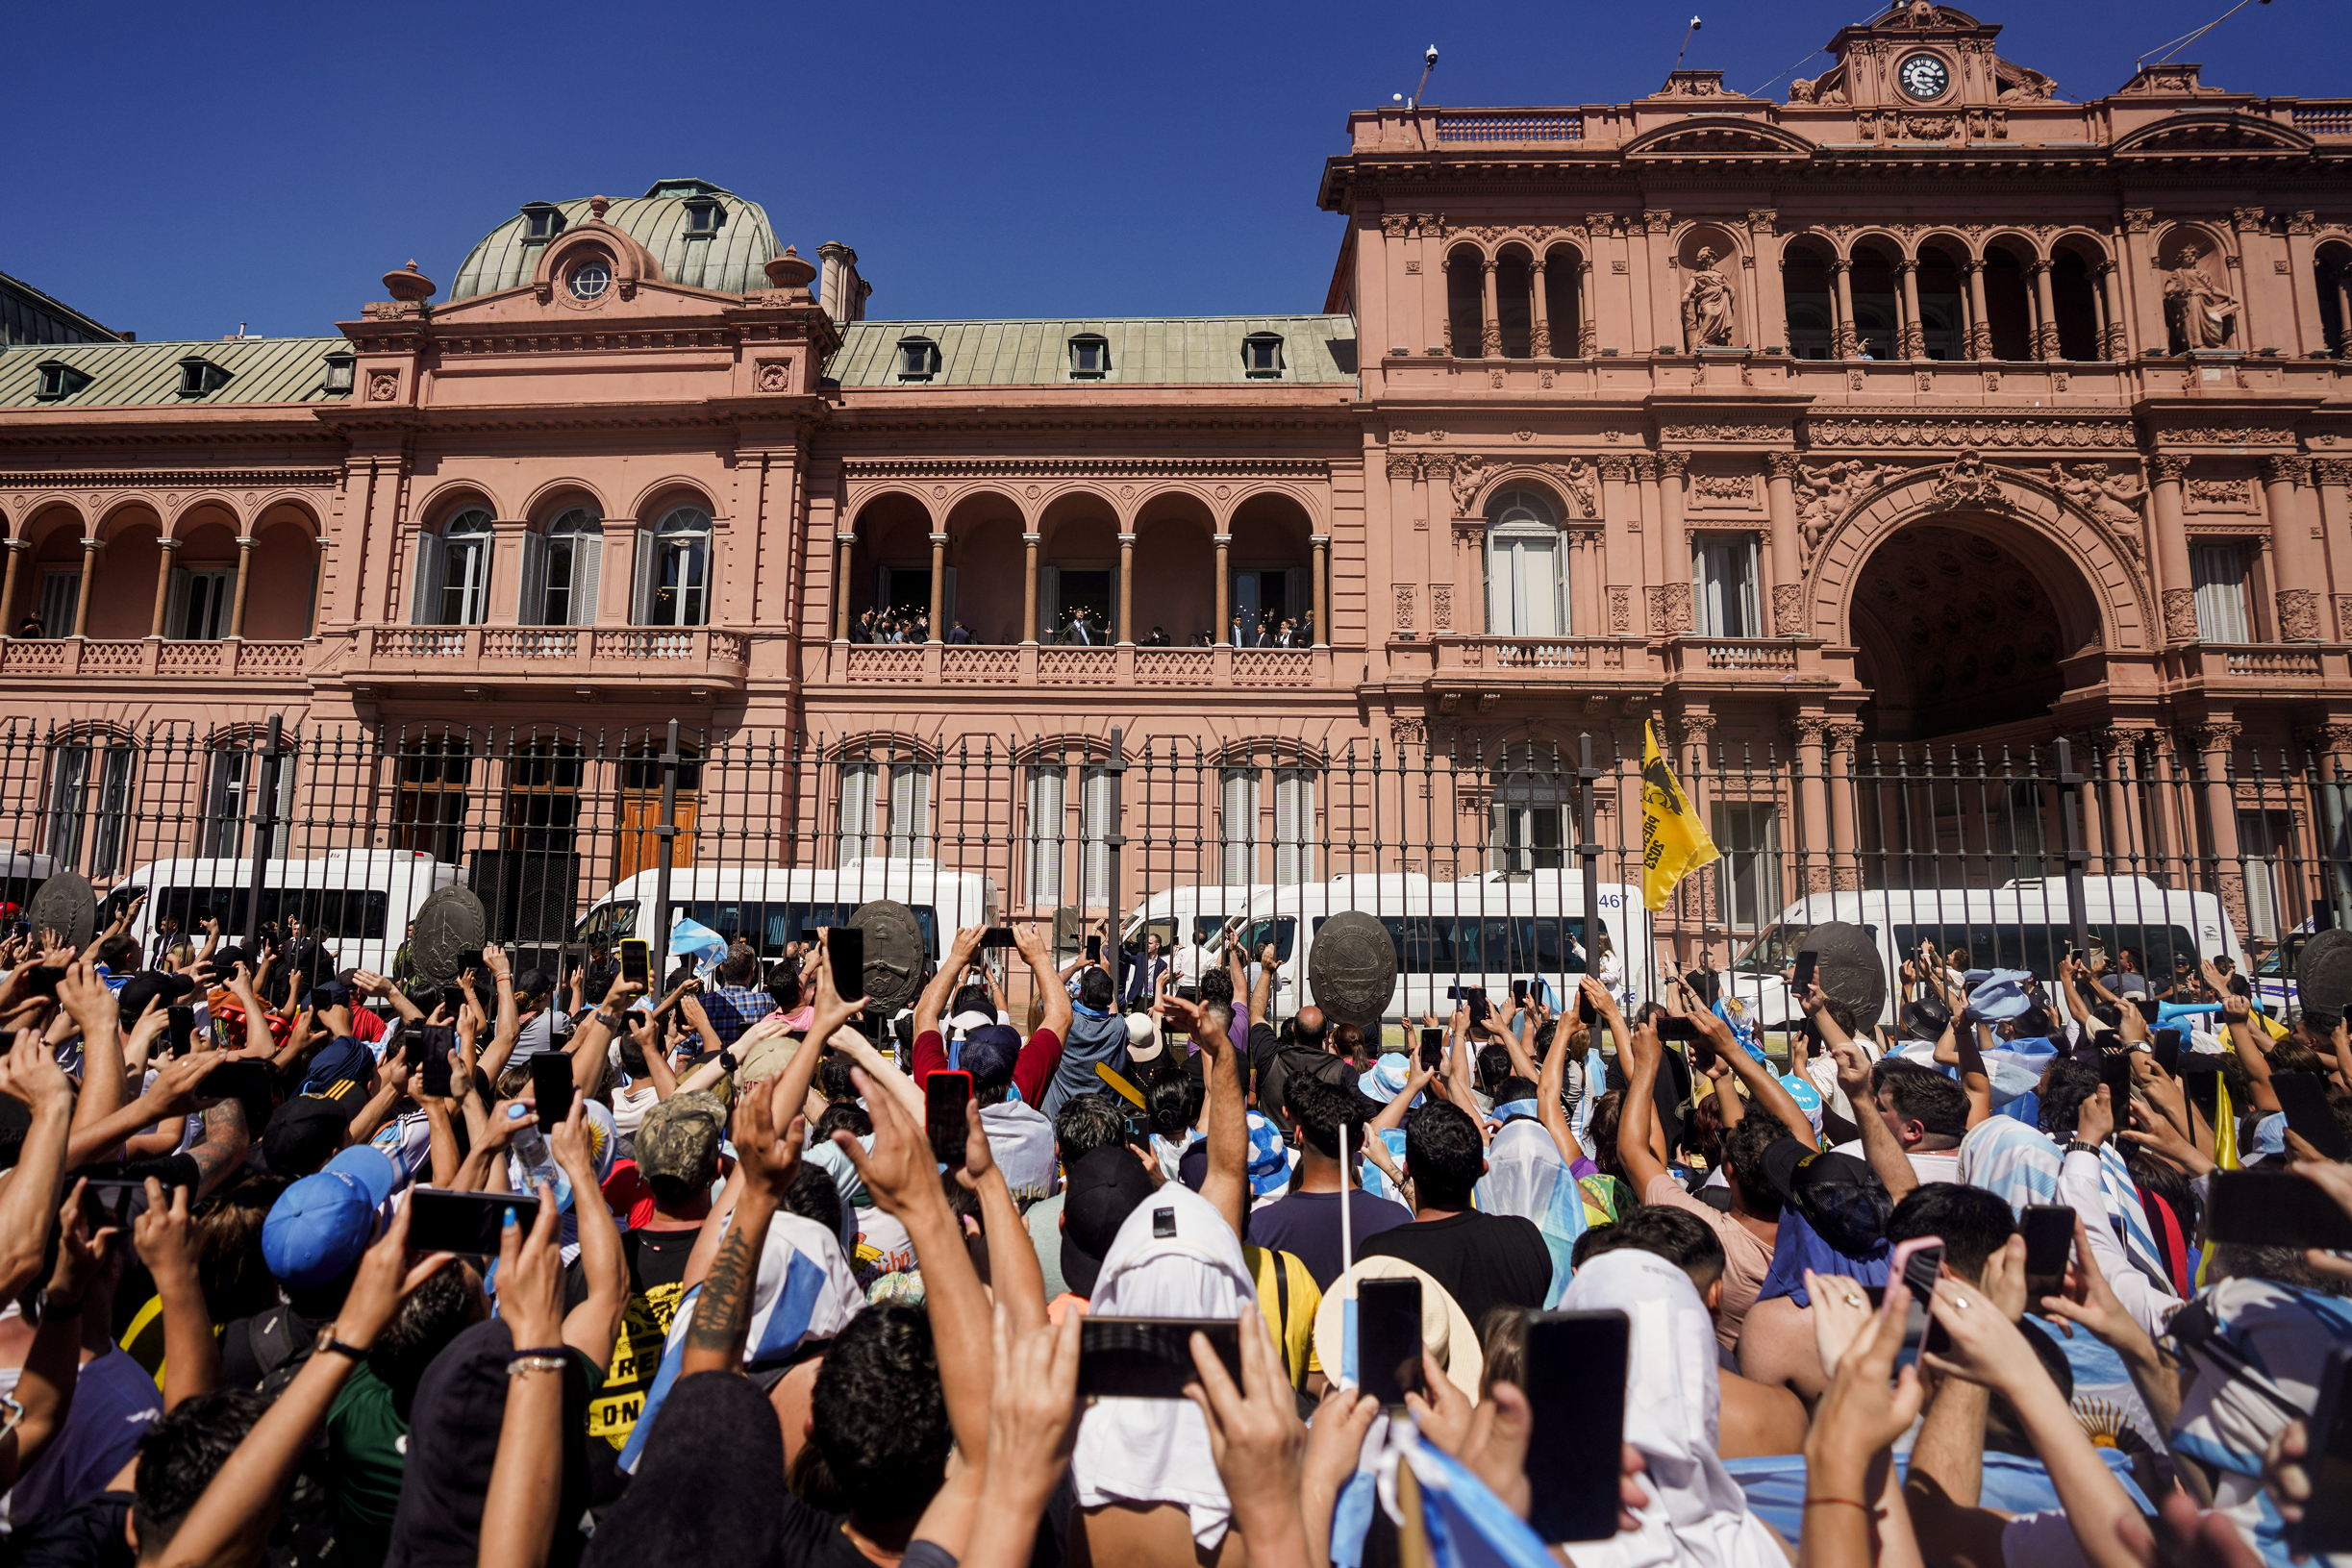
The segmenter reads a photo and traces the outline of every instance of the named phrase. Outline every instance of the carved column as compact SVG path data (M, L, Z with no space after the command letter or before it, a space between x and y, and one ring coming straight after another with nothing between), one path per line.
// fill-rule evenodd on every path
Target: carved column
M1630 469L1627 459L1605 456L1598 463L1601 480L1601 502L1607 579L1607 634L1621 636L1632 633L1632 597L1640 573L1639 522L1625 496Z
M1856 788L1853 771L1855 749L1862 735L1861 726L1853 724L1833 724L1828 727L1826 750L1829 775L1828 783L1831 834L1831 881L1835 890L1854 890L1863 886L1863 850L1858 832L1856 809Z
M2176 455L2157 454L2148 459L2152 488L2164 636L2167 644L2180 645L2197 641L2193 583L2182 509L2182 481L2189 460Z
M1767 509L1770 525L1770 550L1772 565L1772 634L1784 637L1804 635L1802 569L1794 487L1799 460L1794 453L1767 454Z
M2325 578L2313 536L2313 519L2306 513L2305 497L2309 490L2311 460L2299 457L2277 457L2266 460L2263 478L2280 585L2274 595L2279 641L2316 640L2322 635L2317 585Z
M149 637L161 639L165 627L174 556L182 541L168 536L159 538L159 564Z
M1036 532L1027 532L1022 535L1025 553L1024 585L1023 642L1034 646L1039 642L1038 627L1039 571L1042 535Z
M1668 610L1669 629L1689 634L1693 628L1689 577L1690 551L1685 526L1685 507L1689 453L1682 451L1666 451L1657 454L1660 506L1660 549L1663 560L1660 581ZM1678 561L1681 566L1681 576L1675 575Z
M1903 319L1901 330L1901 358L1913 361L1925 360L1924 334L1916 280L1916 260L1906 258L1895 263L1900 278Z
M2331 593L2334 603L2337 639L2352 641L2352 561L2340 554L2343 540L2352 540L2352 504L2348 504L2348 487L2352 487L2352 460L2316 460L2313 465L2322 527L2321 531Z
M1669 591L1674 582L1664 562L1664 529L1660 519L1662 504L1658 492L1659 465L1655 455L1640 452L1628 459L1635 490L1630 508L1639 518L1644 540L1639 558L1648 634L1653 636L1672 635L1686 629L1689 601L1688 581L1684 580L1680 607L1684 613L1677 614L1677 603Z
M1137 535L1131 532L1118 534L1120 580L1118 597L1118 615L1116 641L1123 645L1135 644L1133 614L1134 555Z
M241 639L243 635L253 552L256 541L251 535L238 537L238 559L229 635L230 639Z
M86 536L82 541L84 556L73 626L70 635L87 637L88 612L92 594L96 565L103 546L103 540ZM238 601L241 608L243 576L240 565Z
M1832 862L1827 774L1824 752L1831 725L1818 715L1800 715L1788 724L1797 754L1799 821L1795 833L1795 874L1802 883L1801 895L1827 891L1832 887Z
M835 610L834 640L846 642L848 638L851 614L851 595L850 590L856 535L852 532L836 532Z
M1968 325L1968 357L1978 361L1989 361L1992 358L1991 341L1988 322L1982 260L1972 259L1964 263L1967 279Z
M1483 283L1481 333L1481 353L1488 358L1499 358L1501 351L1498 298L1498 263L1491 259L1482 262Z
M930 602L928 623L930 632L929 642L944 643L947 630L943 623L945 612L945 555L949 535L942 531L930 534L931 559Z
M2242 727L2226 716L2182 727L2181 744L2194 758L2197 796L2202 803L2210 874L2228 915L2237 924L2241 942L2246 934L2247 911L2243 868L2239 854L2234 778L2234 751Z
M29 541L21 536L6 539L7 559L4 582L0 580L0 635L14 636L17 621L13 617L21 571L21 564L30 547Z
M1858 356L1859 342L1855 328L1850 279L1850 260L1839 258L1830 262L1835 284L1833 296L1836 317L1833 329L1833 358L1849 359Z
M2093 298L2098 319L2098 339L2100 358L2112 361L2121 361L2128 359L2128 344L2117 298L2117 269L2113 261L2102 261L2093 273Z
M1576 332L1575 354L1580 359L1592 359L1598 355L1598 332L1592 264L1588 259L1578 261L1576 269ZM2352 323L2352 313L2347 313L2341 318Z
M2030 266L2035 286L2033 295L2037 316L2033 338L2036 357L2046 361L2059 360L2060 347L2055 319L2050 262L2038 261Z
M1530 267L1530 283L1532 334L1531 356L1539 359L1552 357L1549 326L1545 262L1539 257Z
M1313 646L1327 647L1330 643L1330 535L1320 534L1310 536L1314 555L1312 598L1314 628Z
M1750 245L1746 276L1752 297L1748 302L1753 335L1750 341L1760 348L1771 346L1776 341L1785 348L1788 342L1785 291L1782 268L1782 247L1776 232L1777 212L1768 209L1751 210L1747 215Z
M1215 620L1214 640L1217 645L1228 645L1232 640L1231 625L1232 616L1229 563L1232 535L1228 533L1219 533L1214 535L1215 579L1214 587Z

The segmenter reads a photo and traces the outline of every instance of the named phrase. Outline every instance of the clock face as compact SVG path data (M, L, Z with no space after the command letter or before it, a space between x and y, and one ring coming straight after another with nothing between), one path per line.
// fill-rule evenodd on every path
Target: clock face
M1948 71L1942 61L1932 54L1915 54L1902 62L1897 72L1899 83L1905 92L1916 100L1929 101L1942 95L1948 87Z

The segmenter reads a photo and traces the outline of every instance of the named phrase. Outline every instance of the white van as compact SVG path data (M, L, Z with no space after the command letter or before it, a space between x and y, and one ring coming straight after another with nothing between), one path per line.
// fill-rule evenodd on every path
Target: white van
M0 846L0 904L13 904L21 911L43 883L62 868L59 860L48 855L24 853L12 847Z
M333 954L336 968L362 968L388 975L410 922L431 893L465 882L463 869L416 851L361 850L333 852L317 860L263 860L260 914L264 923L297 916ZM130 931L151 958L159 921L173 916L192 943L205 940L198 922L208 915L219 921L223 942L242 941L255 862L250 859L185 859L155 861L135 871L107 894L108 914L142 892L149 898Z
M923 932L929 958L936 961L959 928L998 924L999 898L991 879L980 874L942 870L934 859L865 858L836 868L682 867L671 872L671 908L732 941L740 936L752 942L764 959L780 957L787 944L818 928L844 924L862 904L885 897L909 905ZM571 950L576 956L627 937L652 938L659 873L645 870L623 880L598 898L574 928Z
M1136 906L1121 933L1120 945L1138 955L1146 935L1158 934L1164 954L1187 942L1204 942L1221 929L1230 917L1247 912L1253 899L1275 891L1273 884L1237 884L1229 885L1179 885L1154 892Z
M1580 872L1544 870L1530 872L1489 872L1450 882L1434 882L1419 873L1351 874L1318 884L1273 888L1252 901L1246 937L1253 950L1272 941L1277 953L1276 1009L1286 1014L1315 1002L1306 975L1315 934L1331 916L1348 909L1373 914L1388 930L1400 957L1397 982L1383 1017L1391 1020L1451 1012L1455 988L1482 987L1490 998L1509 996L1513 981L1544 980L1557 1008L1587 967L1578 951L1586 944L1583 879ZM1635 888L1605 883L1597 889L1602 933L1614 946L1627 974L1639 975L1650 952L1651 927Z
M1895 1022L1900 962L1929 940L1942 953L1965 952L1964 967L2021 969L2050 979L2073 940L2064 877L2013 881L1989 889L1892 889L1820 893L1796 901L1748 945L1718 983L1751 1008L1760 1027L1779 1032L1802 1018L1782 978L1808 931L1832 919L1859 925L1875 936L1888 978L1888 1002L1880 1022ZM2244 967L2236 933L2215 895L2164 889L2143 877L2086 877L2087 926L2091 951L2114 958L2122 948L2133 950L2152 985L2170 976L2176 954L2195 959L2224 953Z

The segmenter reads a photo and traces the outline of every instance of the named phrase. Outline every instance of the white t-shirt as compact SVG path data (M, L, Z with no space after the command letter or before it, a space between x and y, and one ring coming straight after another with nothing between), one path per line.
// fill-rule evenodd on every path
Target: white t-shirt
M1956 1183L1960 1182L1958 1149L1935 1152L1912 1151L1905 1155L1922 1184L1936 1182ZM1867 1161L1863 1141L1856 1139L1834 1147L1831 1151Z

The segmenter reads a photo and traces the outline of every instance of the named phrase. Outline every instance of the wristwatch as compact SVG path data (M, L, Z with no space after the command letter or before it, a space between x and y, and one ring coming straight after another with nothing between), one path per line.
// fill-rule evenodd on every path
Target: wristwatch
M2064 1152L2067 1155L2083 1153L2097 1157L2100 1153L2100 1145L2076 1138L2068 1141Z
M356 1363L364 1360L369 1353L367 1349L352 1345L336 1337L336 1325L331 1323L320 1328L314 1340L313 1355L333 1353L343 1355Z
M739 1070L739 1059L731 1049L721 1049L716 1058L725 1073L732 1075Z

